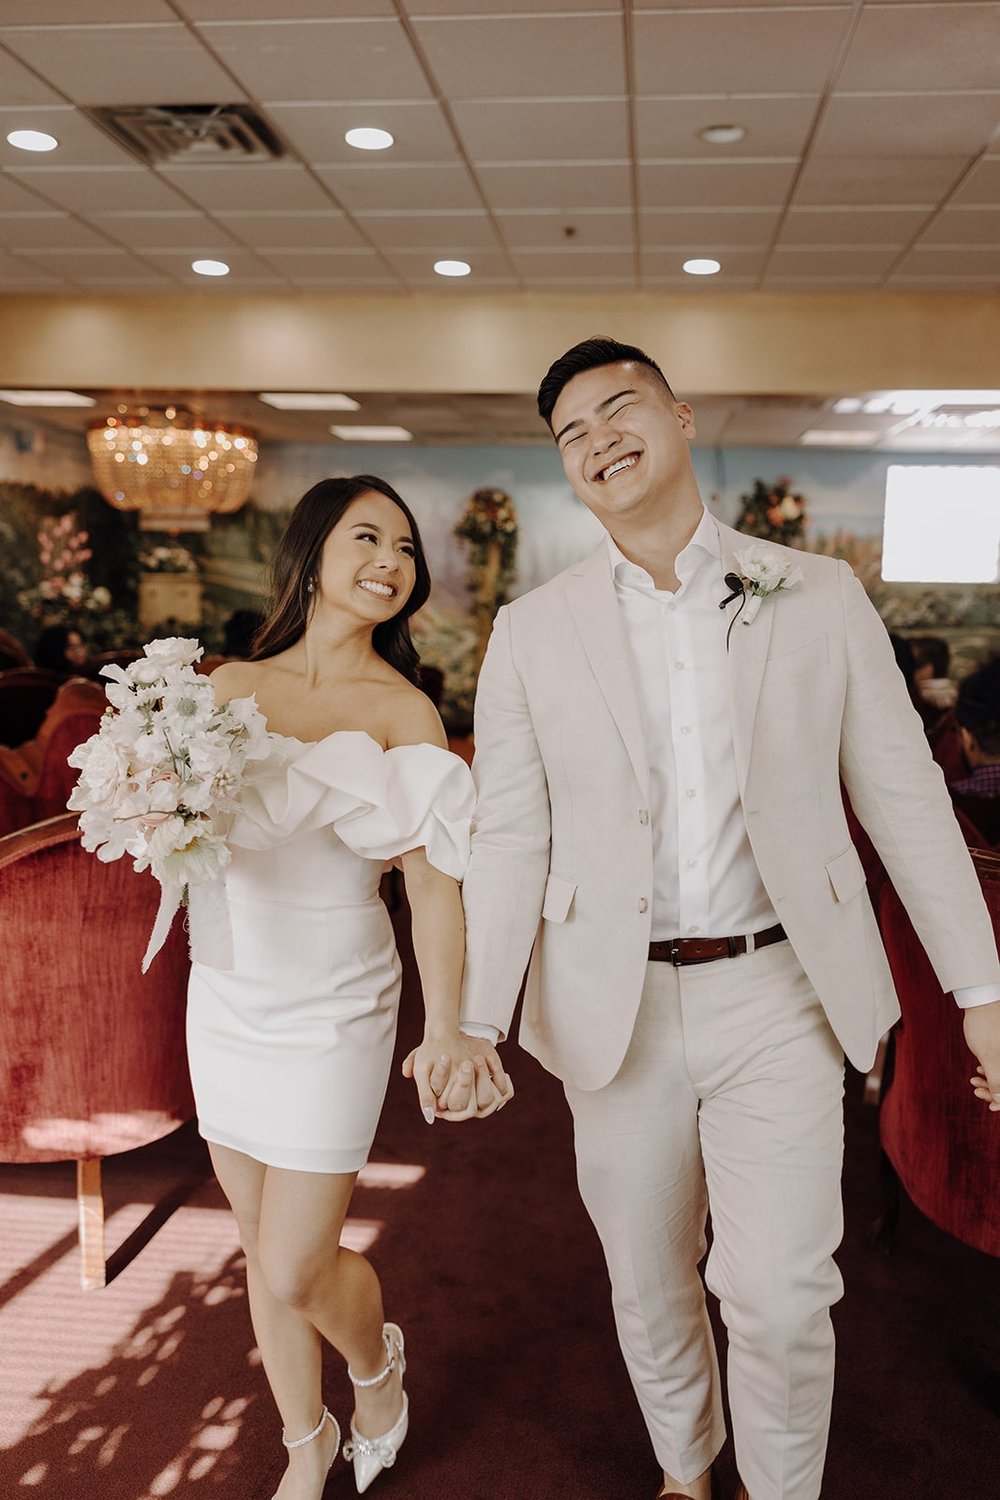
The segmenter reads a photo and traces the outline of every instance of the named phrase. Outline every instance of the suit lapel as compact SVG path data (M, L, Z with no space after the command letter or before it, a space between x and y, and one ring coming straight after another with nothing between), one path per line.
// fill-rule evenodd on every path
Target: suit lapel
M750 762L759 695L770 642L775 601L764 599L752 624L745 626L739 618L733 626L729 638L728 664L733 735L741 792L745 786ZM752 539L722 524L718 524L724 572L741 572L735 558L736 551L752 544ZM737 607L736 602L726 610L728 619Z
M590 665L626 748L640 787L648 789L649 774L645 737L634 682L634 671L623 630L606 544L600 547L567 576L566 583L571 611Z

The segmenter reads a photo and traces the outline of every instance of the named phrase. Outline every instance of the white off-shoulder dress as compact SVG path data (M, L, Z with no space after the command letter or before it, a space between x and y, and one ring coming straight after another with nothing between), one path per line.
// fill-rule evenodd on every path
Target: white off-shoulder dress
M245 788L228 836L232 861L212 892L193 887L191 914L192 958L188 1012L188 1051L201 1135L276 1167L331 1173L358 1171L367 1160L387 1086L394 1044L401 972L389 916L378 894L385 861L422 846L431 864L459 880L465 872L475 792L468 765L452 753L427 743L385 750L365 732L337 732L313 744L274 734L274 755Z

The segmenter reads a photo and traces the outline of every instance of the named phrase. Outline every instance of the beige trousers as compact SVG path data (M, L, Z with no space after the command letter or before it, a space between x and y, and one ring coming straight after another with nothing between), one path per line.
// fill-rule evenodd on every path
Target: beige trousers
M843 1289L832 1255L842 1236L843 1054L790 944L784 942L738 958L685 967L650 962L634 1035L622 1068L609 1085L593 1092L565 1089L574 1117L579 1187L606 1251L619 1339L658 1460L674 1476L688 1482L709 1466L725 1439L716 1356L698 1266L706 1247L706 1211L711 1211L713 1239L704 1281L718 1297L728 1334L728 1390L739 1472L753 1500L816 1500L820 1494L833 1384L834 1342L829 1310Z

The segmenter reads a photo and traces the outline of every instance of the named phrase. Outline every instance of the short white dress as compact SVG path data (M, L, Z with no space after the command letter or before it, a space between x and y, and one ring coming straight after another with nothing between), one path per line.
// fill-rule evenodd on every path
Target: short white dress
M459 880L465 873L475 792L469 767L458 756L428 743L385 750L366 733L341 730L313 744L274 734L274 755L245 786L227 840L233 856L223 878L210 888L193 887L190 917L192 958L186 1038L201 1135L275 1167L330 1173L354 1172L365 1165L381 1111L393 1054L401 973L391 923L378 889L386 860L421 846L432 865Z

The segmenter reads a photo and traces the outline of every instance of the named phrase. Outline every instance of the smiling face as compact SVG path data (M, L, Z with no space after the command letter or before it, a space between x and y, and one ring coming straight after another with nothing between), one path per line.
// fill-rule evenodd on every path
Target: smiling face
M554 404L551 421L566 475L576 495L613 535L616 521L700 502L690 459L690 443L694 436L694 415L688 403L678 402L654 372L637 363L617 363L585 371L568 381Z
M416 577L415 546L407 518L393 501L376 491L367 491L352 501L324 543L316 589L320 603L349 608L374 626L393 617L403 608L412 593Z

